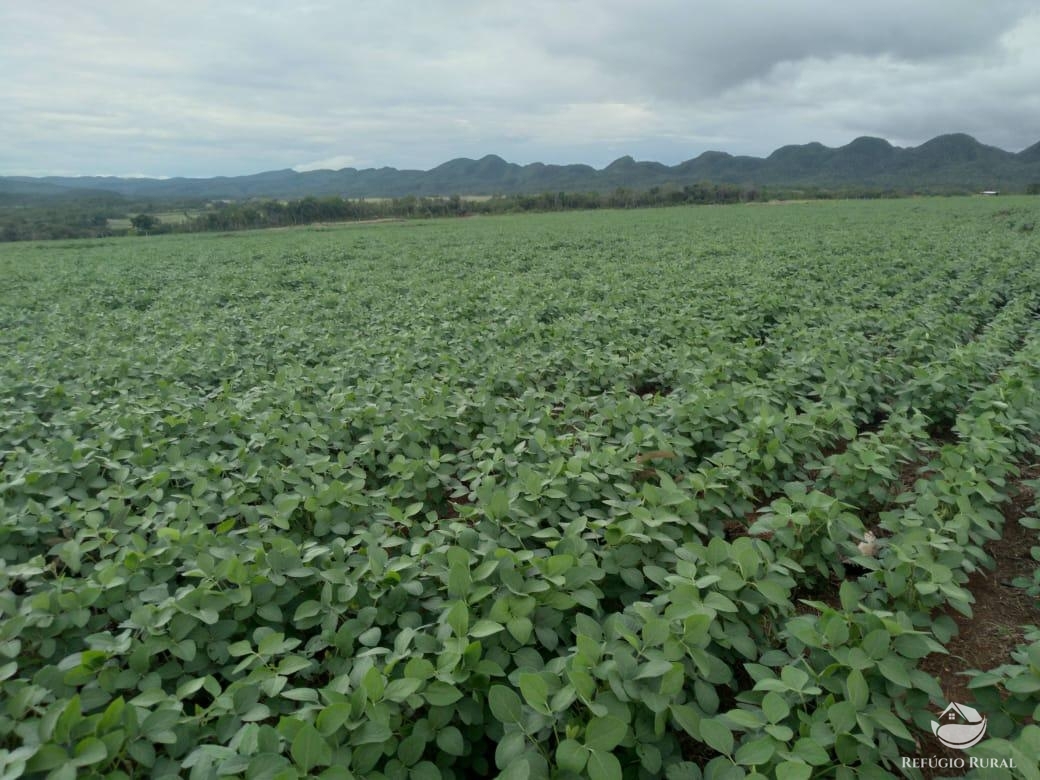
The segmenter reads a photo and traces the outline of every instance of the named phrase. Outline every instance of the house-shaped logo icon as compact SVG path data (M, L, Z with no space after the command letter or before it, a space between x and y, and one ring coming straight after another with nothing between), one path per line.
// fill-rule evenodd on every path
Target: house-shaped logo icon
M933 733L942 743L948 747L956 749L967 749L979 743L985 735L988 720L976 710L966 705L955 703L950 703L940 716L938 722L932 720L931 725Z

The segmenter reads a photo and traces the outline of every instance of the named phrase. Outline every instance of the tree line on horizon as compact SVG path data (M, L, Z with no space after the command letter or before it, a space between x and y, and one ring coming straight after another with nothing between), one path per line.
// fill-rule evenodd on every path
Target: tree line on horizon
M891 198L919 194L892 189L860 188L829 189L819 188L769 188L702 182L697 184L656 186L643 190L619 187L609 192L554 192L502 195L483 198L414 196L380 199L357 199L338 196L310 196L293 200L261 199L199 203L180 202L170 203L142 202L131 204L86 199L12 207L0 202L0 241L36 240L227 231L298 226L326 222L455 217L517 213L580 210L641 208L687 205L720 205L774 200L855 198L860 199ZM154 212L184 210L185 220L177 222L163 222ZM126 220L129 204L130 228L112 227L111 220ZM1040 183L1029 185L1027 192L1040 195ZM201 208L193 217L188 214Z

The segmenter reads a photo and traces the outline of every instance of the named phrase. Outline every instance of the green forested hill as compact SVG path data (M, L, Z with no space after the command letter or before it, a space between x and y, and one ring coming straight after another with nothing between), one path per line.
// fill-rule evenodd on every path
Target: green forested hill
M884 139L861 137L838 149L814 143L781 147L764 159L710 151L674 166L622 157L600 170L584 165L514 164L492 154L478 159L457 158L427 171L388 168L327 170L303 172L287 169L237 177L153 179L102 177L50 177L39 179L0 176L0 194L34 195L92 189L138 198L197 198L300 197L310 195L340 195L350 197L396 197L408 195L497 194L591 191L605 191L620 187L643 189L671 184L682 186L702 181L759 186L808 186L839 189L865 187L906 191L966 191L987 188L1022 191L1040 180L1040 143L1016 154L988 145L962 133L939 136L917 147L897 148Z

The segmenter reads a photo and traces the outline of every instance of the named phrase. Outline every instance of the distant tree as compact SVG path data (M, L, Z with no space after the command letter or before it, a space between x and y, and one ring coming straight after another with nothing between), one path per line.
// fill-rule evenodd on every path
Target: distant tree
M131 226L140 233L147 233L153 230L160 224L160 220L154 216L142 213L130 218Z
M1040 182L1033 182L1028 185L1026 190L1027 194L1034 195L1040 195Z

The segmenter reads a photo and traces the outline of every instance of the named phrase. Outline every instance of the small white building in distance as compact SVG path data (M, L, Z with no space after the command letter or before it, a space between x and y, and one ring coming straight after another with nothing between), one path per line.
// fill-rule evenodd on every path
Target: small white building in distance
M995 190L986 190L981 192L982 195L987 196L995 196L999 195L999 191Z

